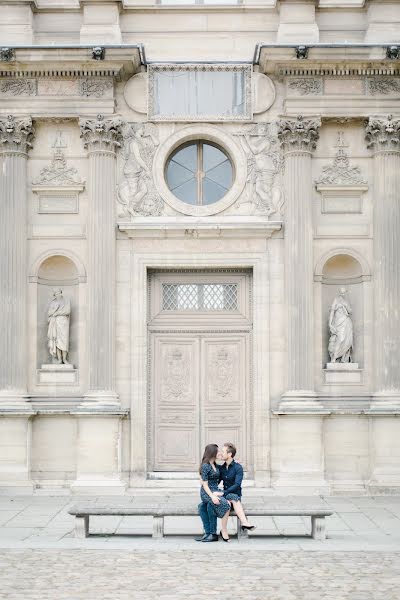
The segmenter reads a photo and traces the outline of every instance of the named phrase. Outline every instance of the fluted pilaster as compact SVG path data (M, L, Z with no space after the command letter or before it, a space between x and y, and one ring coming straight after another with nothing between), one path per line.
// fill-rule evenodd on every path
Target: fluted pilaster
M366 128L367 145L374 152L374 270L375 322L374 343L375 389L377 401L400 404L400 371L399 367L400 347L400 170L400 120L389 117L386 119L370 118Z
M27 371L27 325L26 320L27 302L27 253L26 238L27 216L27 153L32 144L34 133L31 118L17 118L9 116L0 118L0 316L1 321L0 348L0 403L15 405L23 401L27 391L26 375Z
M117 395L114 388L115 366L114 332L115 312L115 219L114 210L115 188L115 169L116 149L120 146L122 123L120 118L104 119L101 115L94 119L80 119L81 137L88 152L89 164L88 190L89 196L88 231L88 345L89 387L87 398L105 404L118 404Z
M284 395L284 403L304 405L308 402L314 403L314 371L313 366L314 354L313 261L313 240L311 195L312 189L311 157L318 139L320 119L298 119L287 119L280 121L278 133L285 155L285 186L286 198L285 221L285 280L288 311L287 316L287 336L288 352L287 375L287 391Z

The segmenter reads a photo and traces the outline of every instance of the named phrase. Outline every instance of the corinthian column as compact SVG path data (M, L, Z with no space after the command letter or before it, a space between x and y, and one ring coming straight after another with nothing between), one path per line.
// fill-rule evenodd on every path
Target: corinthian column
M367 146L373 150L374 174L374 283L375 305L374 322L375 320L374 345L375 377L375 399L378 404L400 404L400 241L399 233L400 229L400 119L389 117L386 119L370 118L366 128Z
M304 119L300 116L295 119L280 120L278 133L285 155L285 182L286 198L285 221L285 275L287 311L287 389L280 406L303 407L316 405L314 387L314 355L313 262L313 243L312 204L311 200L312 188L311 160L319 135L320 119Z
M9 116L5 118L0 117L0 324L0 404L16 406L25 401L27 390L26 374L27 370L27 325L26 321L27 303L27 251L26 240L27 210L27 153L32 144L34 133L31 118L16 118Z
M115 283L115 217L114 213L116 178L115 168L116 158L116 149L120 146L122 122L117 116L108 120L99 115L96 119L80 119L80 127L84 145L88 152L89 164L88 190L89 196L88 227L88 286L89 290L88 311L88 345L89 389L86 397L89 403L95 401L101 404L119 405L114 385L115 361L114 343Z

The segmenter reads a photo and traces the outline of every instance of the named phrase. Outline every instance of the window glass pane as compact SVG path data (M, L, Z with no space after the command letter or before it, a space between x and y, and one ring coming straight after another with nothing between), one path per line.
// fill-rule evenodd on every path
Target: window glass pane
M216 183L204 177L203 182L203 193L202 204L207 205L216 202L222 198L226 194L226 189L220 186Z
M197 171L197 164L198 144L194 143L187 146L179 150L174 154L173 159L176 162L182 165L186 168L190 170L194 173Z
M232 183L232 167L229 160L225 159L223 163L216 167L207 171L206 174L207 178L214 182L216 182L227 190L228 190Z
M167 175L167 180L169 187L172 192L178 186L192 179L193 179L194 175L192 171L184 167L172 160L168 166Z
M177 187L173 191L174 195L179 199L186 203L196 205L198 202L197 193L198 184L196 179L191 179L191 180Z
M166 174L166 180L169 188L178 199L189 204L207 205L219 201L226 193L232 184L233 174L232 164L224 152L219 148L206 142L200 141L177 149L172 155L167 165Z
M162 302L163 310L185 310L208 311L233 311L238 310L237 289L237 284L227 283L221 284L162 284L163 301Z
M188 67L183 66L163 67L159 65L149 65L149 76L152 83L149 116L155 118L186 120L211 118L213 120L243 118L247 119L251 118L251 110L246 104L246 83L250 78L250 68L246 66L239 66L230 68L219 65L194 66Z
M213 168L218 165L226 159L226 155L220 150L216 147L206 143L203 143L203 170L206 171Z

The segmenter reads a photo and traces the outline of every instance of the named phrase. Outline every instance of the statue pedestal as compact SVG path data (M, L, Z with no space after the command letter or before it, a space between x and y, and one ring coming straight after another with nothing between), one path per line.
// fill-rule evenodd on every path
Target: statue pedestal
M336 362L334 363L327 363L324 372L324 379L325 384L362 384L362 369L359 369L358 363L344 363Z
M42 364L40 369L37 370L38 376L38 383L45 385L53 385L57 384L68 385L74 385L78 384L78 369L75 369L72 364L59 364Z

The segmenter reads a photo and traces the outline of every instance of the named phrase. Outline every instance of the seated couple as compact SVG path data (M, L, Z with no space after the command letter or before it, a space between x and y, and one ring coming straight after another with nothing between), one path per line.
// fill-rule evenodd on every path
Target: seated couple
M202 537L196 539L196 541L209 542L218 541L217 528L217 518L221 518L221 529L220 534L224 542L229 542L230 540L227 530L227 526L231 508L233 507L241 523L242 530L251 530L256 528L248 522L241 503L243 472L243 467L234 460L236 449L232 443L225 443L221 451L216 444L206 445L200 468L201 487L200 491L201 501L198 507L199 514L203 523L204 533ZM216 460L225 461L221 466L216 465ZM223 490L218 488L221 481L223 482Z

